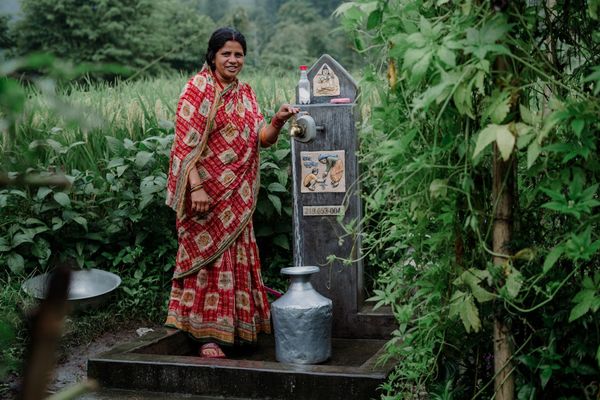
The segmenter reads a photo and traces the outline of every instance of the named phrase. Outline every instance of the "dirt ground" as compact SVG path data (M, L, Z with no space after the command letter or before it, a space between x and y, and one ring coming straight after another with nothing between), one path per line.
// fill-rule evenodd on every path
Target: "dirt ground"
M57 352L57 356L58 360L47 389L50 394L54 393L73 385L87 378L87 360L91 357L109 350L116 345L129 342L154 329L160 328L162 325L138 323L126 323L119 328L110 330L92 339L88 342L73 346L63 347ZM2 384L4 389L0 391L0 400L11 399L17 398L20 382L20 378L15 374L11 374Z
M105 352L118 344L126 343L135 339L148 332L148 330L157 328L160 326L136 325L134 327L128 326L118 330L106 332L98 337L86 343L70 348L61 355L58 363L54 371L53 379L49 386L49 392L56 392L82 380L87 377L87 361L89 357Z

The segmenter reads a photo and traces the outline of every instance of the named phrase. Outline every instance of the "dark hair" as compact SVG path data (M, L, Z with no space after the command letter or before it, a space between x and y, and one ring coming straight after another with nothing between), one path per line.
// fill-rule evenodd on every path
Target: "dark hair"
M245 56L246 54L246 41L244 36L234 28L228 27L224 27L218 29L213 32L209 40L206 55L206 62L214 72L216 67L214 62L217 52L224 46L227 41L235 41L241 44Z

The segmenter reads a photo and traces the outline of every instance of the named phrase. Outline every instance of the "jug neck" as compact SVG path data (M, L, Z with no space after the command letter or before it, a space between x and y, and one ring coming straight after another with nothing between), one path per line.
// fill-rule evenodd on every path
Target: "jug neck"
M308 274L304 275L298 275L290 276L290 283L288 291L310 291L314 290L310 281L310 279L312 274Z

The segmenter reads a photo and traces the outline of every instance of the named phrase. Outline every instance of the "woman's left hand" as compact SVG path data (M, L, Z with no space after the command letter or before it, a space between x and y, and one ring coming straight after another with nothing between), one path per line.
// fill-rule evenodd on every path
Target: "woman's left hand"
M292 115L297 114L300 110L299 108L291 106L292 105L286 104L282 104L280 108L275 115L277 118L283 121L287 121Z

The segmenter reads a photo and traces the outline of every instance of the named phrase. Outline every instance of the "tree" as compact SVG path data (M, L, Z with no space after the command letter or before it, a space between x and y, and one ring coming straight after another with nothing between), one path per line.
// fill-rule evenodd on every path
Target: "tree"
M333 12L339 5L344 2L340 0L309 0L312 6L321 16L326 18L330 17Z
M9 27L10 16L4 15L0 15L0 58L2 58L4 53L12 49L14 45L14 39Z
M193 4L200 14L209 16L212 20L217 21L227 17L227 13L231 7L230 0L221 0L217 3L212 0L185 0L189 3Z
M190 69L192 63L201 57L199 43L205 44L208 32L212 27L212 21L195 13L182 8L179 2L160 0L23 0L22 7L24 17L16 25L17 50L22 54L38 51L48 52L67 60L75 62L115 63L137 70L157 71L171 63L174 67Z
M190 8L173 5L170 12L166 14L166 26L170 27L164 33L169 45L164 61L171 67L177 70L182 70L190 72L197 70L203 65L208 41L209 37L216 27L214 21L209 17L189 10Z
M314 7L307 3L302 3L294 1L289 1L280 6L277 16L277 22L274 26L272 33L261 52L261 59L265 64L285 68L295 68L299 65L315 60L323 54L328 53L348 67L351 52L344 35L340 32L334 34L333 29L338 26L334 21L323 18Z

